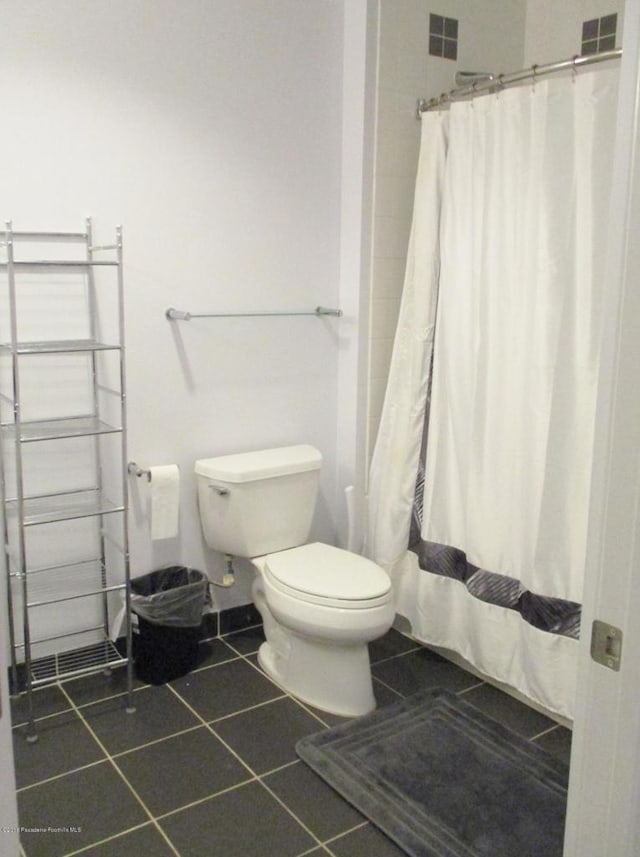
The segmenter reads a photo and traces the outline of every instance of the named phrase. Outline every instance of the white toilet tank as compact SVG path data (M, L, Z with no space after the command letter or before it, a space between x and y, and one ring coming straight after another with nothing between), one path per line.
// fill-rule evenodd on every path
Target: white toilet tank
M201 522L205 538L209 547L216 551L242 557L254 557L301 545L307 542L315 508L322 457L320 452L311 445L298 445L197 460L195 464L198 486L198 498Z

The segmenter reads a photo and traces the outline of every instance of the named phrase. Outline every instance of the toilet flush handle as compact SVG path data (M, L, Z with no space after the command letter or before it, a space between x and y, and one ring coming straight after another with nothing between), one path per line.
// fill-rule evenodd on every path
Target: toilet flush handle
M209 483L209 488L215 490L218 495L223 496L227 496L230 492L228 488L214 484L215 483Z

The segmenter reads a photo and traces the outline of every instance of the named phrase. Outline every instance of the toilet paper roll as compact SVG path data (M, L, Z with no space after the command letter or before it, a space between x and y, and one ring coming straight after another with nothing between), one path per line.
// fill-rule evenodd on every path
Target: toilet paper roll
M151 481L151 540L167 539L177 536L178 530L179 506L179 470L177 465L170 465L154 466L150 467Z

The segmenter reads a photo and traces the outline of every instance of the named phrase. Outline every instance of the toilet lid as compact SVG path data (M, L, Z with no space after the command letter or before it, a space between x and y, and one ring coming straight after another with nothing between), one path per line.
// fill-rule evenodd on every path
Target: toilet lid
M372 561L351 552L320 543L313 543L269 555L265 559L265 570L278 588L289 590L298 597L311 601L340 602L340 606L349 607L372 606L371 601L384 600L391 590L391 582L385 571Z

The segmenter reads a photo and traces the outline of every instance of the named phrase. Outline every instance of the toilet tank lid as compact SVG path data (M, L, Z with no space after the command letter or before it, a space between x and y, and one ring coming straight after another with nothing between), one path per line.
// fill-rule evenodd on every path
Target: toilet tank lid
M315 447L305 444L234 454L199 460L195 461L195 474L225 482L238 483L321 469L322 455Z

